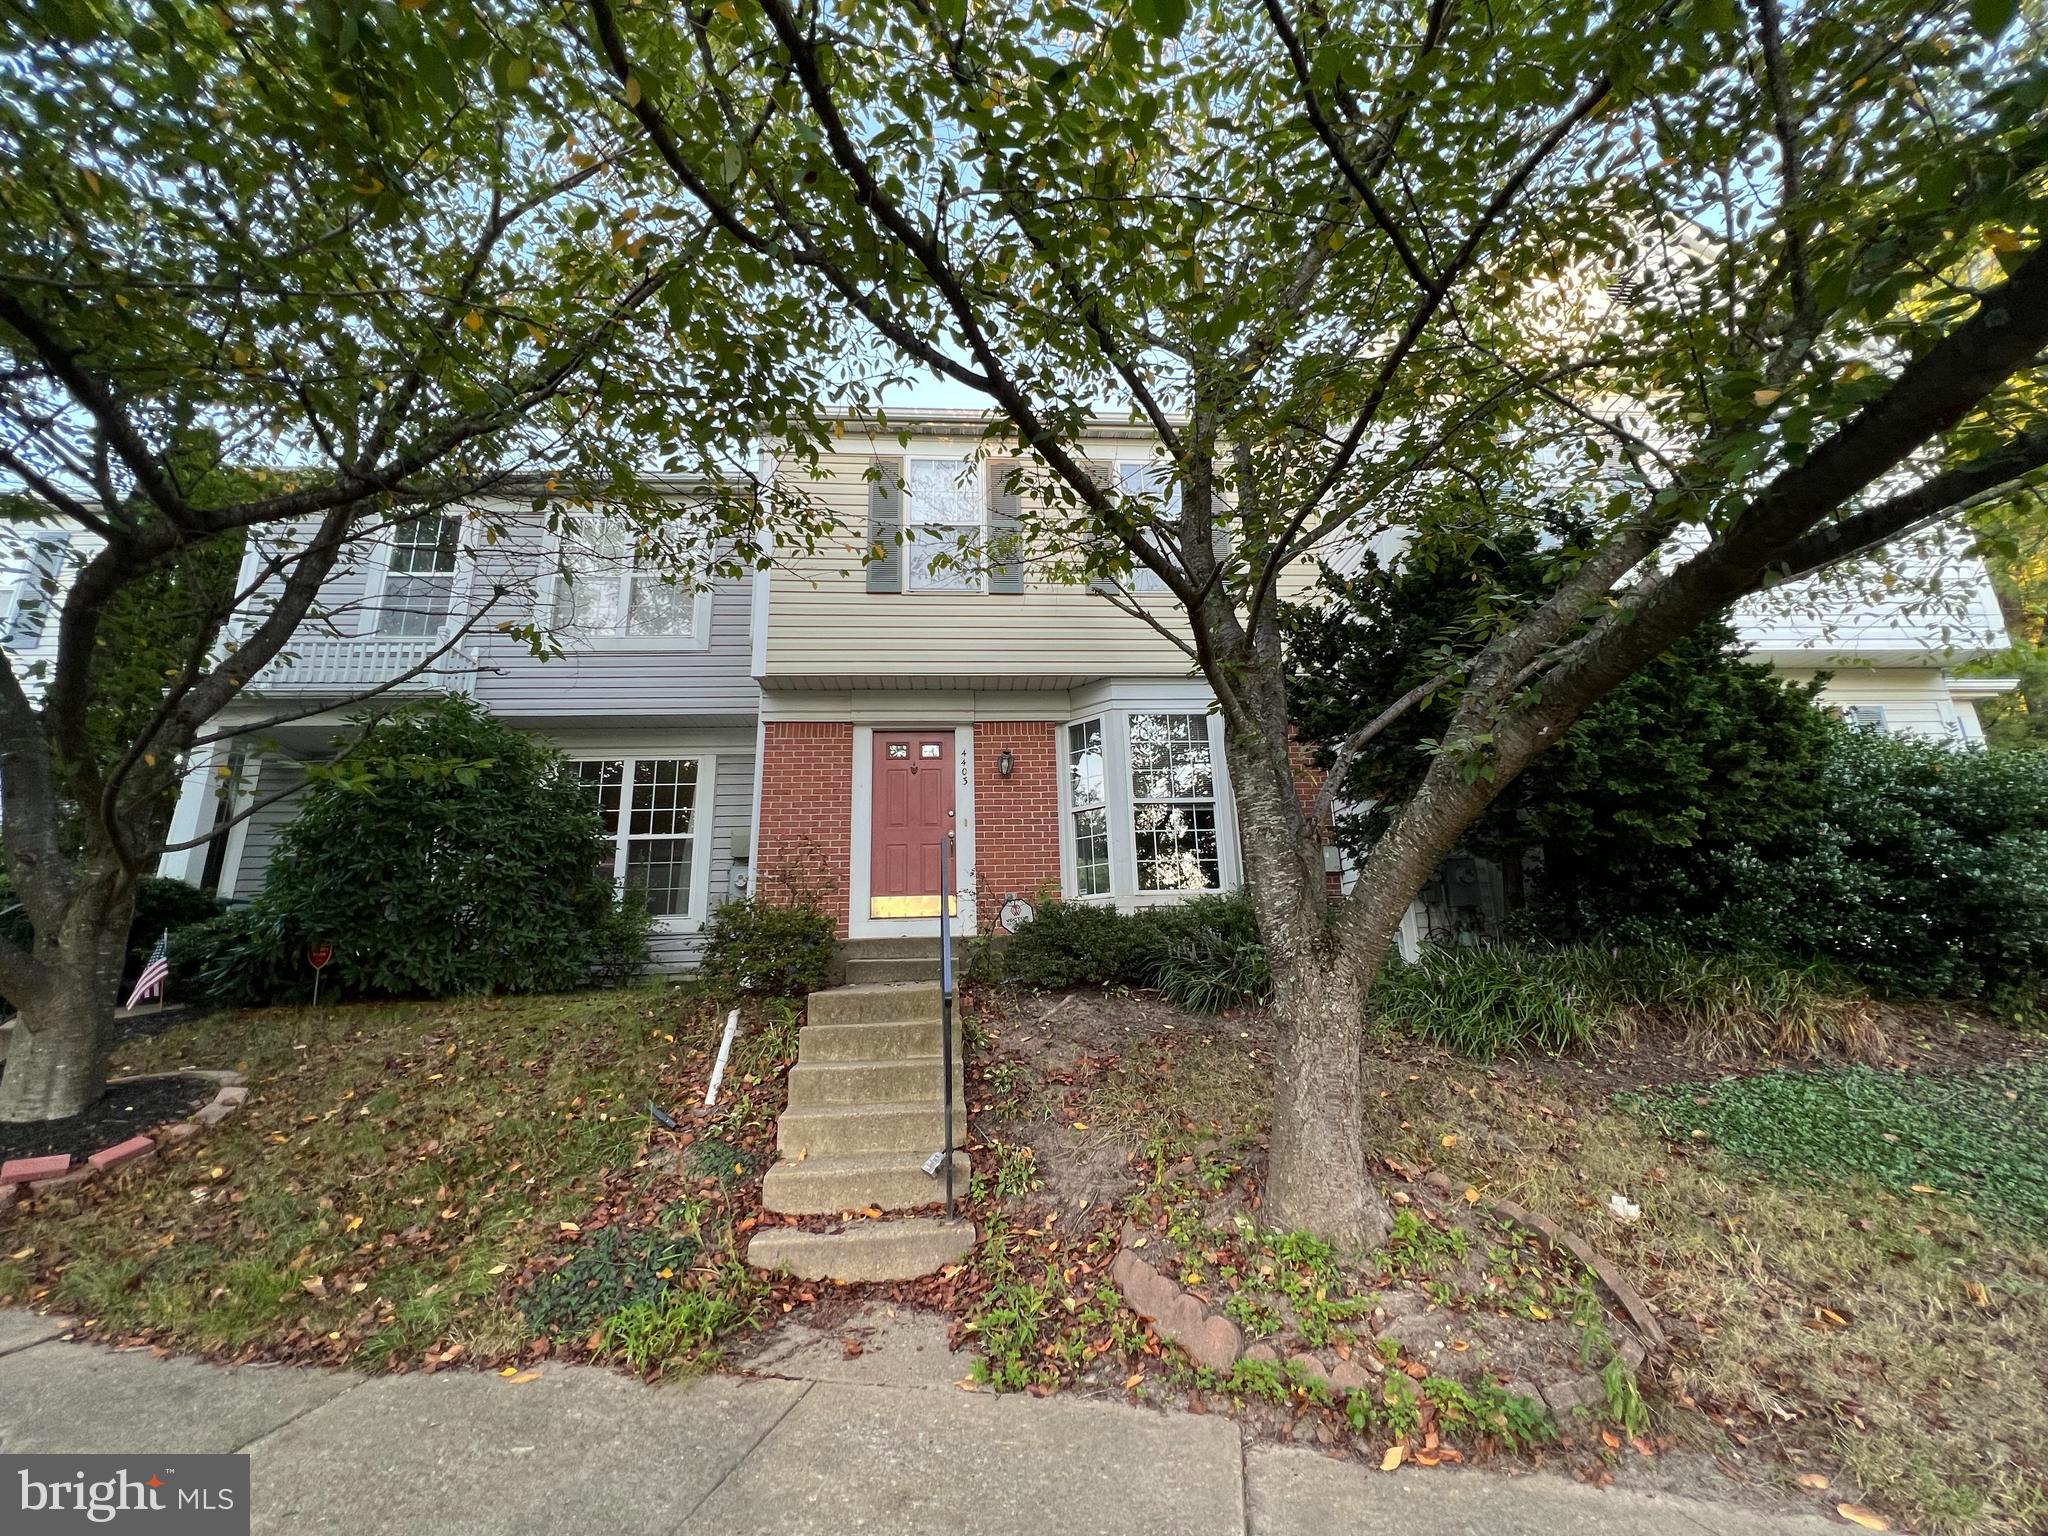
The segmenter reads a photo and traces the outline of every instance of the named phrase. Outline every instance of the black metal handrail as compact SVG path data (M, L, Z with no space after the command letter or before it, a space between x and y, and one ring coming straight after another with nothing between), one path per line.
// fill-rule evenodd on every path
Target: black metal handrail
M942 839L941 854L939 917L940 938L942 1105L943 1139L940 1155L944 1170L946 1217L954 1217L955 1195L953 1096L951 1089L953 1069L952 1021L954 1005L953 951L949 908L953 899L954 837L949 831Z

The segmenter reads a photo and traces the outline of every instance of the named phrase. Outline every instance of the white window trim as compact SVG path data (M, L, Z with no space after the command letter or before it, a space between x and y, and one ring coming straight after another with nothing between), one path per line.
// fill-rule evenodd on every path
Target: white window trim
M558 530L549 537L548 548L549 567L541 595L544 627L566 644L580 649L639 652L702 652L710 649L713 593L709 584L696 591L689 636L595 632L556 622L558 608L569 584L561 573L562 533ZM613 579L624 581L632 579L628 570Z
M1061 899L1086 904L1110 905L1124 911L1178 903L1200 895L1226 893L1239 887L1242 877L1234 802L1223 747L1221 719L1206 707L1182 697L1155 701L1123 700L1073 712L1059 725L1058 781L1060 816ZM1218 886L1212 891L1146 891L1138 889L1135 841L1135 814L1130 771L1130 715L1159 713L1201 715L1208 725L1218 848ZM1102 720L1110 864L1110 890L1106 895L1079 895L1073 820L1072 785L1066 756L1067 726L1097 719Z
M422 516L459 519L461 524L457 543L455 568L451 575L449 612L438 629L423 636L408 636L384 633L380 627L397 523L392 523L379 530L372 544L365 576L365 603L358 636L365 639L402 640L445 639L467 620L468 599L475 562L471 521L461 513L445 509Z
M613 879L615 893L624 891L633 764L638 761L687 761L697 765L697 786L692 818L692 859L688 915L652 917L653 932L664 934L689 934L699 931L707 917L716 801L716 753L648 745L615 749L577 747L562 754L567 763L619 761L622 765L623 777L620 831L614 835Z
M929 598L989 596L989 574L986 557L990 537L989 520L990 508L989 461L972 449L963 449L957 444L934 445L914 442L901 450L903 469L900 559L902 576L901 595ZM970 582L957 586L918 586L912 581L912 530L918 526L911 515L914 496L909 487L911 461L921 459L940 460L973 468L979 485L977 533L984 556L980 570Z

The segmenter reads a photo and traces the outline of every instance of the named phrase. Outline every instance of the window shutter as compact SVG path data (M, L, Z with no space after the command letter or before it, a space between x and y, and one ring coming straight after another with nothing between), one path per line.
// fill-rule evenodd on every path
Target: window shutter
M988 531L989 592L999 594L1021 594L1024 590L1024 564L1022 542L1021 493L1009 483L1022 462L1014 459L998 459L987 465L989 517Z
M873 593L900 593L903 589L903 554L901 544L903 520L902 485L905 461L895 457L876 457L872 462L878 476L869 483L867 538L866 591Z

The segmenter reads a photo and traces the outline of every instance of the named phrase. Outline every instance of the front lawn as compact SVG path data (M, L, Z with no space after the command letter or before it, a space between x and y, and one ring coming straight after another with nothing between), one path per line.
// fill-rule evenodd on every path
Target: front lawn
M126 1177L41 1202L0 1222L0 1299L75 1313L92 1336L155 1343L223 1357L258 1356L382 1368L528 1359L568 1347L618 1355L645 1369L693 1352L750 1319L760 1292L729 1256L763 1160L761 1140L781 1104L780 1062L793 1052L794 1018L787 1009L755 1010L736 1050L720 1115L649 1147L649 1099L677 1112L700 1100L724 1012L695 991L652 986L609 993L254 1011L216 1016L119 1049L119 1071L238 1067L253 1089L246 1110ZM629 1220L662 1228L669 1245L643 1282L615 1284L597 1311L548 1281L587 1242L618 1246L608 1227ZM632 1337L590 1338L600 1321L638 1300Z

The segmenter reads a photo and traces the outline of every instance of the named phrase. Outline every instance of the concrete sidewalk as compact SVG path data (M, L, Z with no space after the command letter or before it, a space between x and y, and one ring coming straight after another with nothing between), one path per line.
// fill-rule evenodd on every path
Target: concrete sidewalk
M249 1452L257 1532L464 1535L468 1533L591 1531L696 1536L958 1533L1078 1536L1321 1536L1346 1531L1410 1536L1636 1536L1813 1536L1842 1528L1821 1516L1775 1517L1727 1505L1617 1490L1597 1492L1559 1477L1440 1471L1387 1474L1308 1450L1243 1443L1232 1421L1096 1401L961 1392L962 1364L931 1320L856 1322L863 1352L847 1359L844 1326L827 1335L786 1327L749 1363L752 1377L715 1376L688 1386L647 1387L599 1368L552 1366L525 1385L480 1372L378 1377L278 1367L225 1368L69 1343L59 1320L0 1311L0 1452Z

